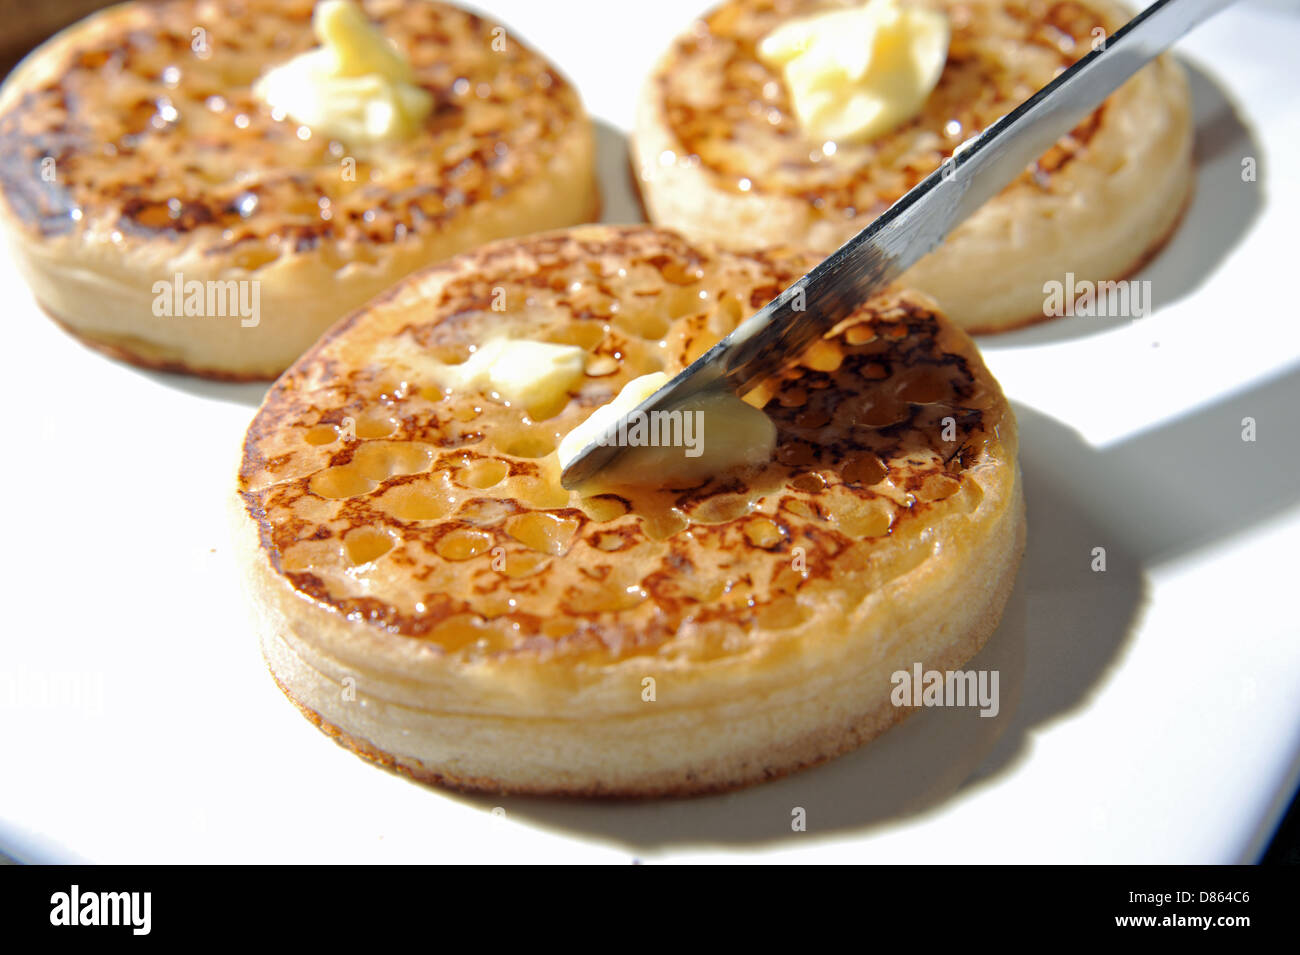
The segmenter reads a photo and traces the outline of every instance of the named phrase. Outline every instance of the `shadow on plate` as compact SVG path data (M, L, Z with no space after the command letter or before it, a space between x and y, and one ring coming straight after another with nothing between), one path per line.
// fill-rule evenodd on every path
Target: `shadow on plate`
M272 383L264 382L232 383L175 373L155 371L129 366L131 370L154 381L159 384L197 397L256 408L260 405Z
M954 796L999 777L1026 756L1033 732L1082 706L1121 659L1143 610L1147 569L1243 531L1300 502L1300 489L1285 462L1297 436L1291 413L1300 394L1300 367L1109 448L1095 449L1062 424L1030 408L1018 406L1029 523L1028 545L1017 583L1000 628L965 669L998 669L1001 710L995 718L980 717L976 709L926 709L864 748L816 768L735 793L682 800L612 803L509 797L455 797L486 811L501 805L509 816L554 829L603 838L638 855L666 846L770 844L793 836L802 839L866 832L938 808ZM1260 439L1254 443L1241 441L1241 418L1255 417ZM807 833L791 833L792 813L798 806L806 811ZM1105 547L1106 571L1092 570L1097 547ZM1227 481L1233 481L1234 494L1222 493Z
M612 224L642 223L647 222L638 191L632 177L629 140L625 133L604 120L593 119L597 156L597 171L603 202L600 222Z
M1152 311L1158 311L1189 295L1209 279L1245 235L1263 207L1265 193L1263 148L1240 111L1218 81L1194 63L1181 60L1191 87L1195 128L1194 151L1196 182L1191 204L1171 240L1155 257L1130 278L1150 281ZM1131 323L1133 318L1064 317L1011 332L978 338L982 347L1025 346L1053 343L1099 333ZM1242 181L1242 160L1248 156L1258 160L1256 168L1257 181Z

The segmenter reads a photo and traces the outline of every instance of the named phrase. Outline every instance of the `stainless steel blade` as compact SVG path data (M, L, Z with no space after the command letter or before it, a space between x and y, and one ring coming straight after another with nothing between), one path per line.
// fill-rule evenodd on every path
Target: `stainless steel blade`
M739 326L625 417L674 408L705 388L727 388L739 395L782 367L941 242L953 228L1012 181L1133 74L1196 25L1235 0L1158 0L1023 104L962 145L944 163L833 254ZM622 451L612 442L621 421L605 431L604 440L587 445L565 468L560 479L568 489L581 484Z

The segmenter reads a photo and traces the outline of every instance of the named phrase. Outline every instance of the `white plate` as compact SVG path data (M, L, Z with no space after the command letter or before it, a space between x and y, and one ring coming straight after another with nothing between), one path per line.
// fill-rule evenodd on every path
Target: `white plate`
M707 859L929 861L1236 861L1256 858L1296 780L1300 706L1295 590L1300 509L1300 324L1294 297L1300 115L1293 75L1300 28L1294 5L1245 3L1193 34L1182 46L1197 103L1199 179L1195 204L1172 244L1138 278L1151 280L1157 311L1134 322L1071 318L985 343L987 357L1021 415L1030 525L1029 548L1007 618L974 665L1001 671L1002 714L989 720L969 710L927 710L865 749L810 772L729 796L635 806L460 797L424 788L372 768L326 740L285 701L266 674L241 606L223 515L242 432L262 391L149 374L100 358L59 332L35 307L6 259L0 262L9 344L3 384L4 619L0 650L0 848L21 859L157 862ZM632 18L626 4L521 0L491 4L492 13L565 66L600 121L608 220L634 219L623 141L637 85L656 55L702 6L661 0ZM1090 570L1093 547L1107 548L1107 572ZM1258 441L1241 441L1242 418L1257 420ZM1258 182L1242 182L1244 157L1257 160ZM807 832L791 832L794 808L806 810Z

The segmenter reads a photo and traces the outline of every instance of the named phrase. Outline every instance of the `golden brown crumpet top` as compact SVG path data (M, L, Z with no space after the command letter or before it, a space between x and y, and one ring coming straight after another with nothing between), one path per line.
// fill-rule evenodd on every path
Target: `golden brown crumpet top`
M547 62L497 25L458 7L419 0L371 0L363 13L410 64L417 87L432 99L431 111L406 138L375 143L335 141L269 106L253 90L260 78L316 48L312 4L306 0L180 0L115 6L62 32L28 57L0 88L0 223L9 235L18 267L44 309L82 340L113 355L149 367L223 378L275 378L326 329L407 274L487 241L590 221L599 214L592 129L575 91Z
M827 0L727 0L678 38L655 74L664 114L683 151L682 158L710 172L717 188L740 193L777 195L806 199L825 217L875 217L943 162L962 141L991 125L1091 50L1095 29L1108 35L1127 19L1105 0L1087 5L1069 0L928 0L948 15L952 32L946 68L920 114L895 130L864 143L813 143L801 129L779 72L759 61L756 47L762 38L785 21L845 5ZM1088 143L1106 111L1104 104L1034 165L1011 189L1052 190L1053 174L1071 161Z
M337 266L367 258L369 246L453 225L473 201L503 195L545 163L554 132L583 118L577 94L547 63L513 38L493 49L493 23L460 8L433 2L368 2L364 9L411 63L419 84L437 98L434 110L418 137L367 149L325 140L288 119L278 120L253 95L251 85L270 68L314 47L310 0L178 0L124 5L95 21L35 88L11 91L0 114L0 184L10 205L31 229L50 235L78 230L112 233L121 245L164 237L197 255L237 253L236 263L253 270L277 258L318 248ZM41 175L44 157L54 158L57 176ZM341 175L344 157L356 159L355 176Z
M726 252L690 244L673 233L645 227L586 227L484 247L419 274L335 328L275 384L247 433L239 487L273 571L305 598L389 639L407 639L450 659L574 660L601 663L642 654L709 661L807 631L821 612L843 618L870 591L913 570L958 540L986 493L1010 500L1015 472L1015 421L969 339L919 298L897 293L874 299L749 400L766 409L778 431L774 460L759 469L721 474L696 486L634 490L585 497L561 488L555 450L560 438L636 376L660 370L672 375L809 268L813 259L786 251ZM580 346L588 352L585 378L563 404L525 410L478 393L445 393L431 382L428 363L464 360L473 344L500 333Z

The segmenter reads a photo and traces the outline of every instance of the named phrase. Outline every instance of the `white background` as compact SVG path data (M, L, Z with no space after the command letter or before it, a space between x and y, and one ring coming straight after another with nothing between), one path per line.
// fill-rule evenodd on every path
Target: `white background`
M733 859L819 861L1248 861L1257 858L1295 781L1300 741L1300 653L1295 599L1300 505L1300 329L1294 297L1300 120L1294 65L1300 30L1294 4L1246 2L1194 33L1181 46L1196 101L1199 178L1195 203L1174 241L1138 278L1151 280L1157 311L1136 321L1071 318L984 342L989 364L1017 405L1030 514L1030 545L1004 624L972 665L1001 671L1002 715L991 721L968 711L925 711L867 748L816 770L729 796L636 805L463 797L423 788L371 767L327 741L284 700L265 672L241 604L223 513L243 433L264 388L213 384L142 372L101 358L62 334L38 311L6 258L0 257L5 327L2 594L0 633L0 849L19 859L122 862L327 861L596 861ZM690 0L638 3L520 0L482 5L573 77L599 125L607 221L635 220L623 141L638 84L659 51L703 6ZM72 700L42 698L43 687L76 686ZM1089 570L1095 546L1109 552L1104 575ZM1257 159L1259 181L1242 182L1241 160ZM1241 441L1243 417L1257 419L1258 441ZM808 832L791 832L793 808L806 810Z

